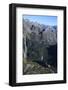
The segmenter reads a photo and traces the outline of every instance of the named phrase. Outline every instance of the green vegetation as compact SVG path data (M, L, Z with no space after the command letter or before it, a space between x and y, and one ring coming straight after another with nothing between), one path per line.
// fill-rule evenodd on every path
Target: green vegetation
M23 74L27 74L25 75L30 74L45 74L52 73L48 67L46 67L46 68L40 65L36 62L31 61L33 60L28 60L24 59L23 63L24 61L24 68L23 66L24 70L23 68Z

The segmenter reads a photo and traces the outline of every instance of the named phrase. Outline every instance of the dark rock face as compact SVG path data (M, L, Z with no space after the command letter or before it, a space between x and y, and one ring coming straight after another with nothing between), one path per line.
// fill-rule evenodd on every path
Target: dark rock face
M48 55L52 58L49 58L48 62L49 64L55 66L53 67L57 67L57 45L52 45L54 46L50 46L48 49Z
M40 65L44 66L45 67L51 67L51 65L54 70L54 72L57 72L57 26L49 26L41 25L37 23L31 22L28 20L24 20L23 29L24 36L23 37L23 46L24 50L23 48L24 52L24 58L27 58L27 60L32 60L30 61L36 62Z

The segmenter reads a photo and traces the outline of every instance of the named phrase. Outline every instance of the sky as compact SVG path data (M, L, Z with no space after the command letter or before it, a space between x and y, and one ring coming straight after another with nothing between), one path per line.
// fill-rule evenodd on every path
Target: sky
M41 24L48 25L52 26L57 25L57 16L44 16L32 15L24 15L24 17L23 15L24 19L29 19L30 21L37 22Z

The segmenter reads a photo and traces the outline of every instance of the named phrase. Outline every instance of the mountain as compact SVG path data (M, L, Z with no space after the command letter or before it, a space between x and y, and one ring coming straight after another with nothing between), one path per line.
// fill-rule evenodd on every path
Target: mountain
M35 34L35 36L34 39L37 39L39 41L39 38L41 37L41 34L42 34L42 40L44 40L45 43L47 43L47 45L54 45L57 44L57 26L47 26L47 25L40 24L36 22L31 22L31 21L25 19L23 20L23 29L25 34L25 32L30 39L31 33ZM43 29L44 29L44 32L43 32ZM41 33L40 32L41 32ZM40 34L39 34L40 33Z
M53 26L45 25L35 22L33 22L27 19L23 19L23 46L24 54L23 52L24 62L24 74L27 73L25 74L31 73L36 73L37 75L38 71L40 73L44 73L45 71L45 73L50 72L49 73L53 72L57 72L57 26ZM42 72L42 70L44 66L44 71ZM47 72L46 71L45 67L46 68L48 68ZM28 66L30 69L31 70L28 70ZM38 66L40 69L40 70L37 68ZM31 67L35 66L34 67L34 68ZM52 69L52 70L50 69L51 67ZM35 69L36 66L36 71ZM40 66L41 64L41 68ZM34 72L33 71L34 69Z

